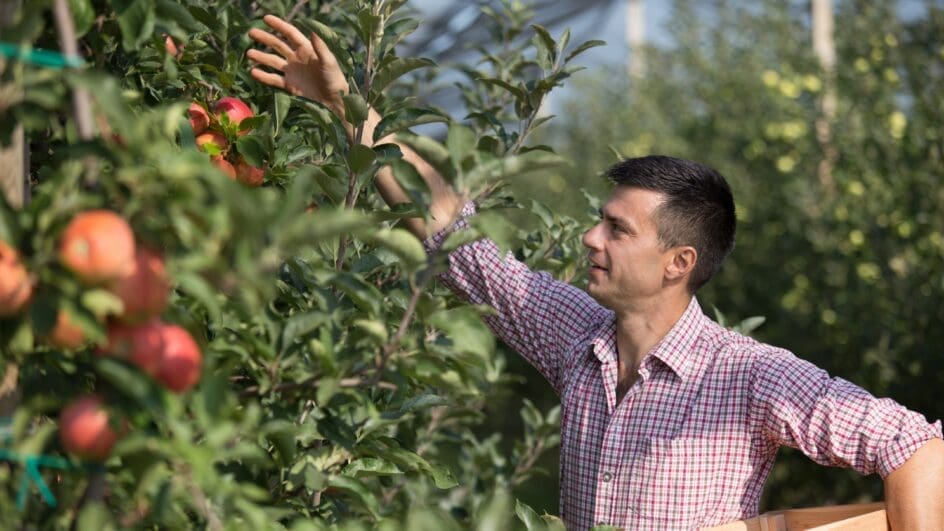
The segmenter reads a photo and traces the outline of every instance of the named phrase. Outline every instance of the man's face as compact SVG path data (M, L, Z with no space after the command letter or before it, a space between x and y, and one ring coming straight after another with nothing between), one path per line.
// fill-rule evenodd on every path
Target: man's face
M601 209L601 220L583 236L583 244L588 248L589 274L588 293L602 305L615 311L626 308L631 308L659 293L663 286L665 268L671 259L671 252L661 248L654 216L665 197L662 193L636 188L618 186Z

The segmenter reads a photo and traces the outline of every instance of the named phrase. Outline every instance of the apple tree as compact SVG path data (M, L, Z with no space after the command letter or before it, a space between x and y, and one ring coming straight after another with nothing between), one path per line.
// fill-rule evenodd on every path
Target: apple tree
M0 519L4 528L360 528L559 527L559 521L513 501L512 489L536 473L534 462L557 442L557 410L540 411L528 402L521 412L525 431L509 453L499 433L481 433L484 408L492 391L507 384L504 356L479 316L489 309L466 306L435 284L447 250L486 235L535 266L572 279L578 257L580 226L533 201L519 203L504 186L521 174L562 163L548 147L529 144L530 135L550 118L539 113L545 96L575 70L570 61L597 41L576 46L529 22L529 8L509 1L489 13L496 41L470 64L458 65L465 117L460 121L417 100L418 84L435 84L441 67L421 57L399 57L396 46L420 24L398 0L213 2L208 0L41 0L17 3L3 29L0 65L0 139L7 146L22 127L29 157L23 205L5 198L0 205L0 344L3 378L0 430ZM351 81L343 118L312 101L264 87L249 77L247 32L270 12L324 38ZM377 144L345 133L345 120L357 130L371 107L383 116L376 137L396 132L482 209L468 231L451 236L443 250L428 256L419 240L397 225L402 218L425 215L430 192L395 144ZM388 209L370 186L375 173L389 164L412 202ZM511 206L533 213L544 229L527 235L505 222L502 210ZM439 140L409 130L430 123Z

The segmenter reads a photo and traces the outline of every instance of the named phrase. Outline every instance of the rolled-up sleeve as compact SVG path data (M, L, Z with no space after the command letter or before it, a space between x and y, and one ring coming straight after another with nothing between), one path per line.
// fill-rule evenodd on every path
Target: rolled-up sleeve
M481 239L455 249L448 256L448 269L439 275L439 280L466 302L490 306L496 313L483 318L494 333L531 363L549 382L560 395L564 379L565 356L571 346L585 334L591 324L598 321L606 311L582 290L563 282L558 281L546 272L533 272L510 253L502 254L493 241ZM475 206L470 201L463 209L458 220L453 226L430 237L423 243L429 253L438 249L452 232L463 229L468 225L466 219L475 213Z
M756 357L751 370L751 403L752 417L758 419L765 435L770 441L798 449L815 462L825 465L850 467L863 474L878 473L883 478L899 467L928 440L942 437L941 421L929 423L925 417L887 398L877 398L857 385L843 379L831 377L825 371L785 350L770 348Z

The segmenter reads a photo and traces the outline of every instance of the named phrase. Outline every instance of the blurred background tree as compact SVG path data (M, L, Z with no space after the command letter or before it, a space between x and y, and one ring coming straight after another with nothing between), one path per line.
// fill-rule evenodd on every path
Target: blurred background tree
M874 0L792 2L760 1L669 2L665 26L647 29L661 42L632 50L644 69L625 68L622 54L614 53L610 64L579 74L562 102L549 111L558 115L538 139L574 162L566 171L527 175L511 185L518 200L536 199L587 224L594 214L580 189L600 198L607 189L599 174L619 157L664 154L696 159L719 169L733 185L740 220L737 248L721 274L698 297L709 315L714 307L737 319L762 314L767 321L753 334L763 341L787 348L838 376L856 382L878 396L888 396L934 420L944 417L944 409L934 390L944 388L944 361L937 346L944 338L944 190L942 186L944 39L944 2L889 2ZM799 453L785 448L768 484L762 510L874 500L882 498L881 479L815 465ZM543 408L556 401L537 374L509 354L509 368L523 377L521 391ZM535 482L515 495L541 509L556 512L556 495L550 481ZM837 22L831 31L813 16L816 6L824 3ZM556 476L555 454L543 461L552 476ZM816 48L813 37L816 24L822 34ZM520 217L524 227L534 226L534 218Z

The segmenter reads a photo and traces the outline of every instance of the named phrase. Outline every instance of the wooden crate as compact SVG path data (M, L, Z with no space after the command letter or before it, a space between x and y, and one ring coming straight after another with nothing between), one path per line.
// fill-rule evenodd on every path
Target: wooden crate
M870 531L889 531L884 503L876 503L844 505L768 512L756 517L702 530L703 531Z

